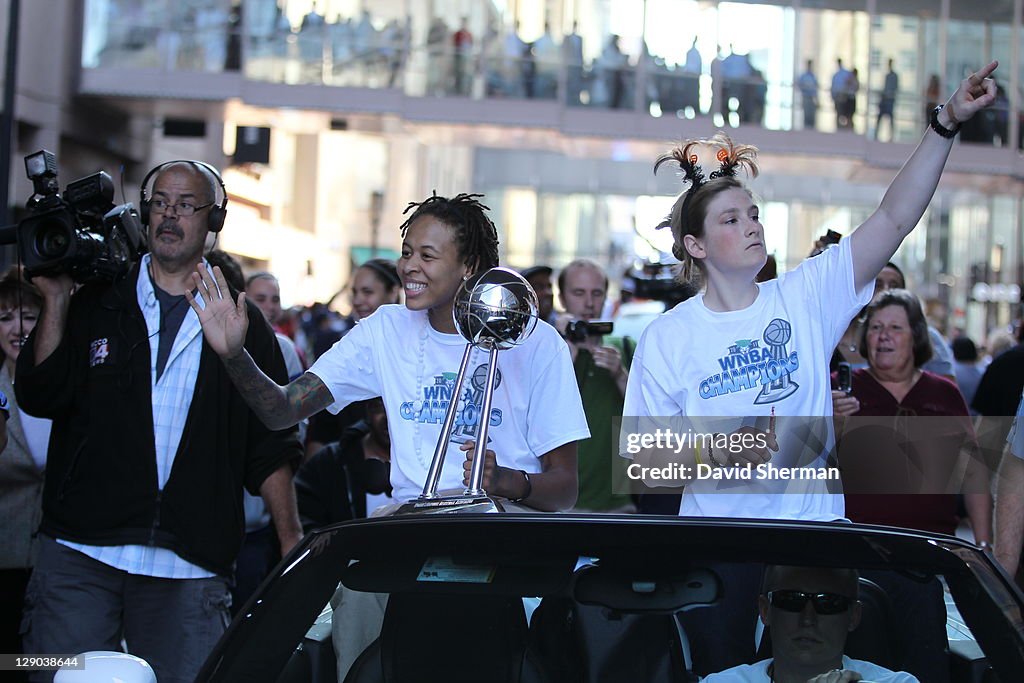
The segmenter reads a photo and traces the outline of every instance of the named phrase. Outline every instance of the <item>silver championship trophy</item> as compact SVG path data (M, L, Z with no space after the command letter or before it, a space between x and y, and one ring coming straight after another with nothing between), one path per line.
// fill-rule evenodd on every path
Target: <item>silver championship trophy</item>
M464 282L456 294L453 313L455 325L462 336L468 340L421 496L401 506L395 514L476 513L503 512L504 508L499 499L488 496L482 486L493 392L497 375L497 351L511 348L525 341L535 328L538 315L537 294L523 277L510 269L497 267L475 275ZM480 396L474 437L475 445L469 485L461 495L439 495L437 488L463 390L470 358L474 346L489 352L486 379L482 384L475 376L473 398Z

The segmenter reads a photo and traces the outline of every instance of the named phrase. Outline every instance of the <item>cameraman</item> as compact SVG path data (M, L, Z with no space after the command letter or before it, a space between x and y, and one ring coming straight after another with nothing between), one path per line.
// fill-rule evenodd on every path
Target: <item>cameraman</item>
M120 649L122 636L129 652L149 661L160 683L192 681L228 622L229 584L243 535L242 488L262 495L272 513L283 555L301 538L290 465L302 455L294 430L271 432L251 413L211 348L205 343L197 316L185 300L208 233L222 227L226 201L223 184L213 169L200 163L178 161L155 168L152 196L142 190L144 221L148 218L148 253L123 277L85 285L72 296L72 278L65 274L33 278L43 297L41 318L18 359L16 393L25 412L54 420L48 453L38 562L27 589L24 652L38 654ZM287 379L283 360L268 324L251 324L245 343L254 360L279 381ZM250 320L264 320L250 303ZM32 680L52 680L53 674L39 674Z
M636 507L626 492L625 460L615 455L617 435L613 433L612 418L621 417L629 366L635 345L632 339L604 336L598 331L600 326L587 324L600 316L608 291L608 277L599 265L588 259L577 259L566 266L558 276L559 298L566 313L557 326L569 344L576 378L591 434L589 439L578 442L578 465L579 493L575 509L579 511L610 512L634 512Z

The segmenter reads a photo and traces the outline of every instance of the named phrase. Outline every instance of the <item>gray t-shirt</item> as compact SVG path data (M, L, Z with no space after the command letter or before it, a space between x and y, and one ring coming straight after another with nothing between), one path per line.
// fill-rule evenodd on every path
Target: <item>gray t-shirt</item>
M184 303L185 299L184 295L172 295L164 291L153 283L153 288L160 305L160 314L162 323L159 330L159 336L157 360L157 380L161 377L166 365L173 347L174 341L186 314L190 307Z

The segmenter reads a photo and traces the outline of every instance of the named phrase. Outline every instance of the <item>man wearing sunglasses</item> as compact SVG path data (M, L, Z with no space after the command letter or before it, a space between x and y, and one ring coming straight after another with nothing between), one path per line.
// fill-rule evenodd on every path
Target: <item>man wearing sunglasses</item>
M861 616L861 606L858 600L858 575L855 570L805 567L769 566L765 573L762 593L758 599L760 617L766 628L771 627L772 658L749 665L741 665L706 677L704 683L749 683L770 681L780 683L844 683L852 681L869 681L873 683L917 683L917 679L906 672L894 672L866 661L851 659L843 654L847 635L857 627Z

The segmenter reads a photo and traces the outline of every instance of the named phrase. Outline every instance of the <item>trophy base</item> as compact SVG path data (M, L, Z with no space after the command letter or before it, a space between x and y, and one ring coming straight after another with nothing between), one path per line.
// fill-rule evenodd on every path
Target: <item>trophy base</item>
M436 498L419 498L403 504L392 514L398 515L405 514L480 514L505 512L505 509L501 500L487 496L469 496L465 495L455 496L450 495Z

